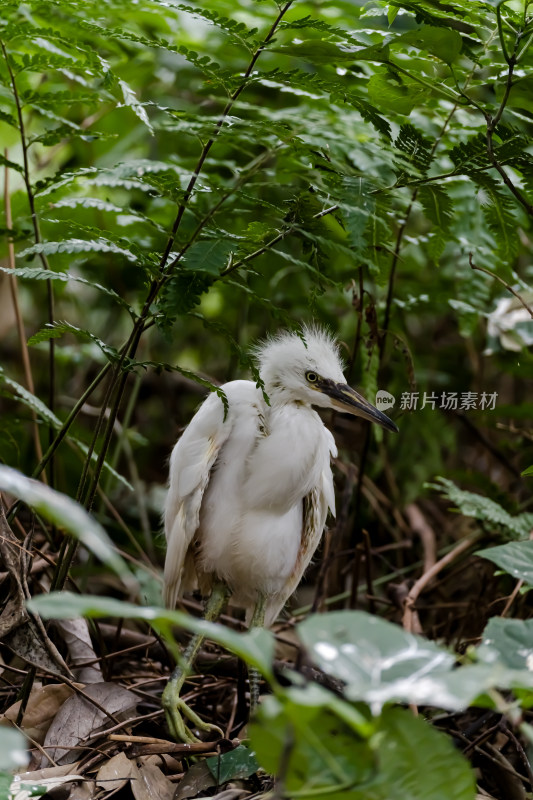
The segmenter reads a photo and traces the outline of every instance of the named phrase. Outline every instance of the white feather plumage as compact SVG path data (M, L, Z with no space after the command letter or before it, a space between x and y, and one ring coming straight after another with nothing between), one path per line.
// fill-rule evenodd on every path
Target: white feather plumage
M294 333L281 333L258 346L255 352L270 404L266 404L262 392L250 381L231 381L222 387L230 404L225 421L222 400L214 393L207 398L174 448L170 463L170 484L164 513L167 548L165 567L165 602L174 608L179 596L197 579L203 592L207 593L213 580L226 581L236 601L250 613L261 594L267 598L265 624L271 624L296 588L321 538L328 510L335 512L333 481L329 459L336 454L335 440L311 405L332 406L329 396L316 391L305 376L311 372L342 385L345 381L337 345L328 332L317 328L303 329L304 341Z

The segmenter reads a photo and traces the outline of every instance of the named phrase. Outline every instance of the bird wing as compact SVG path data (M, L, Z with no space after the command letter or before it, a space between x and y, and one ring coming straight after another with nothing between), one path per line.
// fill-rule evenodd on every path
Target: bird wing
M220 398L214 392L205 401L173 449L170 460L169 487L164 510L164 525L167 542L167 548L164 571L164 601L168 608L175 608L182 582L187 553L198 526L202 499L210 477L211 471L221 448L230 435L234 416L231 412L231 404L225 421L223 404Z
M270 626L275 620L289 598L294 593L320 542L325 526L328 510L335 516L335 498L332 472L329 462L322 472L318 484L303 498L303 520L300 547L295 567L283 590L268 602L265 615L265 626ZM324 432L328 446L330 457L334 458L338 455L333 435L324 427Z

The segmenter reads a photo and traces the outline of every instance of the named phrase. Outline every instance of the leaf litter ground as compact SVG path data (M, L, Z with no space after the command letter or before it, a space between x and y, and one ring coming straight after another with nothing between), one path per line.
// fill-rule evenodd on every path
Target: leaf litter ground
M3 661L1 679L2 724L20 726L29 741L31 757L24 779L47 789L46 800L176 800L212 796L227 800L259 797L271 790L271 779L260 770L246 743L247 697L246 667L235 657L208 642L203 646L194 672L184 687L184 699L205 719L219 726L225 735L209 742L187 745L170 741L160 705L161 691L174 663L164 644L143 622L66 620L39 626L24 609L23 594L38 595L47 583L47 570L57 557L38 529L33 538L33 568L29 574L12 537L9 552L4 538L2 556L11 568L0 574L4 611L0 616ZM417 605L417 620L425 636L455 647L459 652L477 642L495 603L505 606L507 601L489 563L470 555L464 554L433 582ZM502 715L490 709L470 708L465 713L421 707L418 712L438 730L446 732L476 768L480 787L492 798L524 797L531 787L525 748ZM356 605L399 624L403 602L414 582L404 574L420 574L420 556L429 555L431 537L417 541L399 541L395 547L403 550L404 568L390 571L390 545L377 544L357 553L366 574L360 581ZM343 684L311 663L294 631L296 616L278 624L275 672L281 682L286 665L341 695ZM338 560L331 556L342 544L329 532L323 553L298 597L321 611L340 605L326 598L335 594ZM121 582L108 574L95 572L90 587L96 596L120 596ZM421 514L429 531L443 518L438 504L426 503ZM519 615L528 615L528 595L514 595ZM230 609L223 621L240 631L243 625ZM463 531L447 529L448 539L471 533L468 521ZM200 601L188 600L187 611L200 614ZM13 575L19 569L20 588L13 592ZM188 635L177 631L183 645ZM328 614L322 617L327 630Z

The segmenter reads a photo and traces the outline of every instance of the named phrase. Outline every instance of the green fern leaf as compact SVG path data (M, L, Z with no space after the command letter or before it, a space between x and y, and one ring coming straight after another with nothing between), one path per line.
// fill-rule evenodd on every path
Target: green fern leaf
M394 143L395 147L401 152L403 157L401 163L402 168L406 162L411 165L422 174L425 174L431 163L431 143L411 124L405 124L401 126L399 134Z
M22 279L37 280L49 280L67 282L71 281L83 284L95 289L111 298L129 312L134 320L137 315L133 308L118 294L113 290L98 283L67 272L55 272L51 270L37 267L25 267L9 268L0 265L0 271L9 274L13 274Z
M441 187L435 185L427 184L419 188L418 195L426 216L441 232L448 232L453 218L453 210L451 198Z
M183 262L187 270L206 272L212 275L219 275L223 268L226 267L229 255L233 251L237 249L236 243L231 241L220 239L208 239L195 242L187 251L183 258Z
M509 513L500 505L491 499L482 495L463 490L458 487L450 480L437 476L438 483L429 483L425 486L438 490L451 501L464 516L469 516L487 524L495 530L502 529L512 536L521 539L527 539L533 527L533 513L527 512L514 516Z
M16 394L23 404L37 414L37 416L55 429L59 429L62 423L52 411L37 397L17 382L7 376L3 368L0 365L0 382L6 385Z
M381 134L390 140L390 125L373 104L351 90L348 80L344 83L325 79L317 74L305 72L297 69L289 71L283 71L276 67L276 69L259 74L252 79L255 82L269 86L281 86L287 91L296 91L301 93L301 89L314 93L322 94L330 98L330 101L342 106L348 105L356 109L364 120L372 124Z
M511 198L489 174L479 173L472 177L482 190L479 196L484 217L490 230L494 237L497 251L506 261L515 257L518 251L520 242L518 232L519 225L515 215L517 210L515 204Z
M338 203L342 211L344 224L348 233L348 241L354 252L358 257L362 257L368 243L367 231L376 208L376 199L371 193L376 186L363 178L344 177L342 181L342 200Z
M95 209L99 211L125 215L129 217L133 217L142 222L154 228L161 233L166 233L166 228L136 209L120 207L106 200L95 197L84 196L82 197L69 197L53 202L50 206L52 210L63 208L80 208ZM48 219L51 222L56 222L64 225L64 221Z
M213 10L192 7L184 4L178 4L173 7L216 25L217 27L226 32L231 40L238 44L244 44L248 49L252 49L247 40L254 39L258 32L258 28L249 28L242 22L224 16ZM154 1L159 3L159 0Z
M484 169L490 166L486 148L486 138L483 134L479 133L471 137L466 142L462 142L452 148L447 154L454 164L456 172L460 172L465 171L468 175L472 169Z
M173 323L177 316L185 314L199 304L203 293L207 292L215 277L206 272L195 272L187 270L175 273L168 281L163 291L158 307L159 315L156 319L157 323L163 330Z
M59 125L32 136L28 138L28 145L39 143L45 146L53 146L59 143L67 140L78 139L82 141L89 142L103 139L116 138L116 134L111 132L104 132L92 130L85 132L82 129L78 130L72 128L71 126L59 124Z
M68 239L62 241L37 243L18 254L19 258L24 258L40 254L50 255L64 253L85 253L108 252L123 256L134 263L138 260L136 255L130 250L122 248L107 240L102 238L98 240Z
M120 358L118 351L104 342L92 332L82 329L67 322L55 322L52 324L48 323L41 329L28 339L28 345L35 345L51 339L58 339L66 333L70 333L79 338L89 340L96 344L106 357L111 361L116 361Z
M0 110L0 121L4 122L13 127L18 129L18 122L15 117L11 114L4 110Z
M148 129L152 135L154 135L154 131L149 119L146 111L142 103L139 102L134 92L124 80L118 78L118 84L121 90L124 100L124 104L132 109L135 114Z
M15 170L24 175L24 168L20 165L8 159L4 156L0 154L0 165L7 168Z
M8 386L22 404L33 411L37 416L57 431L62 428L62 422L41 400L17 382L8 377L5 373L2 367L0 367L0 382ZM108 473L121 482L129 491L133 491L132 485L105 460L103 466L104 472ZM71 443L82 453L84 457L88 456L89 451L88 446L76 438L67 434L67 439ZM91 457L91 461L94 465L99 457L97 452L93 451Z

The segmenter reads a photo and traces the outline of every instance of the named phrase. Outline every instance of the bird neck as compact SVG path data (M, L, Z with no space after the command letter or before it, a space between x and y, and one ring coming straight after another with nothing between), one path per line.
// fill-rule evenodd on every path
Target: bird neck
M287 409L294 409L312 411L312 407L305 399L296 397L293 391L280 387L264 387L269 399L270 410L273 411Z
M305 402L294 396L293 391L285 387L280 382L274 381L271 383L265 383L265 391L269 399L271 409L287 406L294 406L298 407L307 405Z

